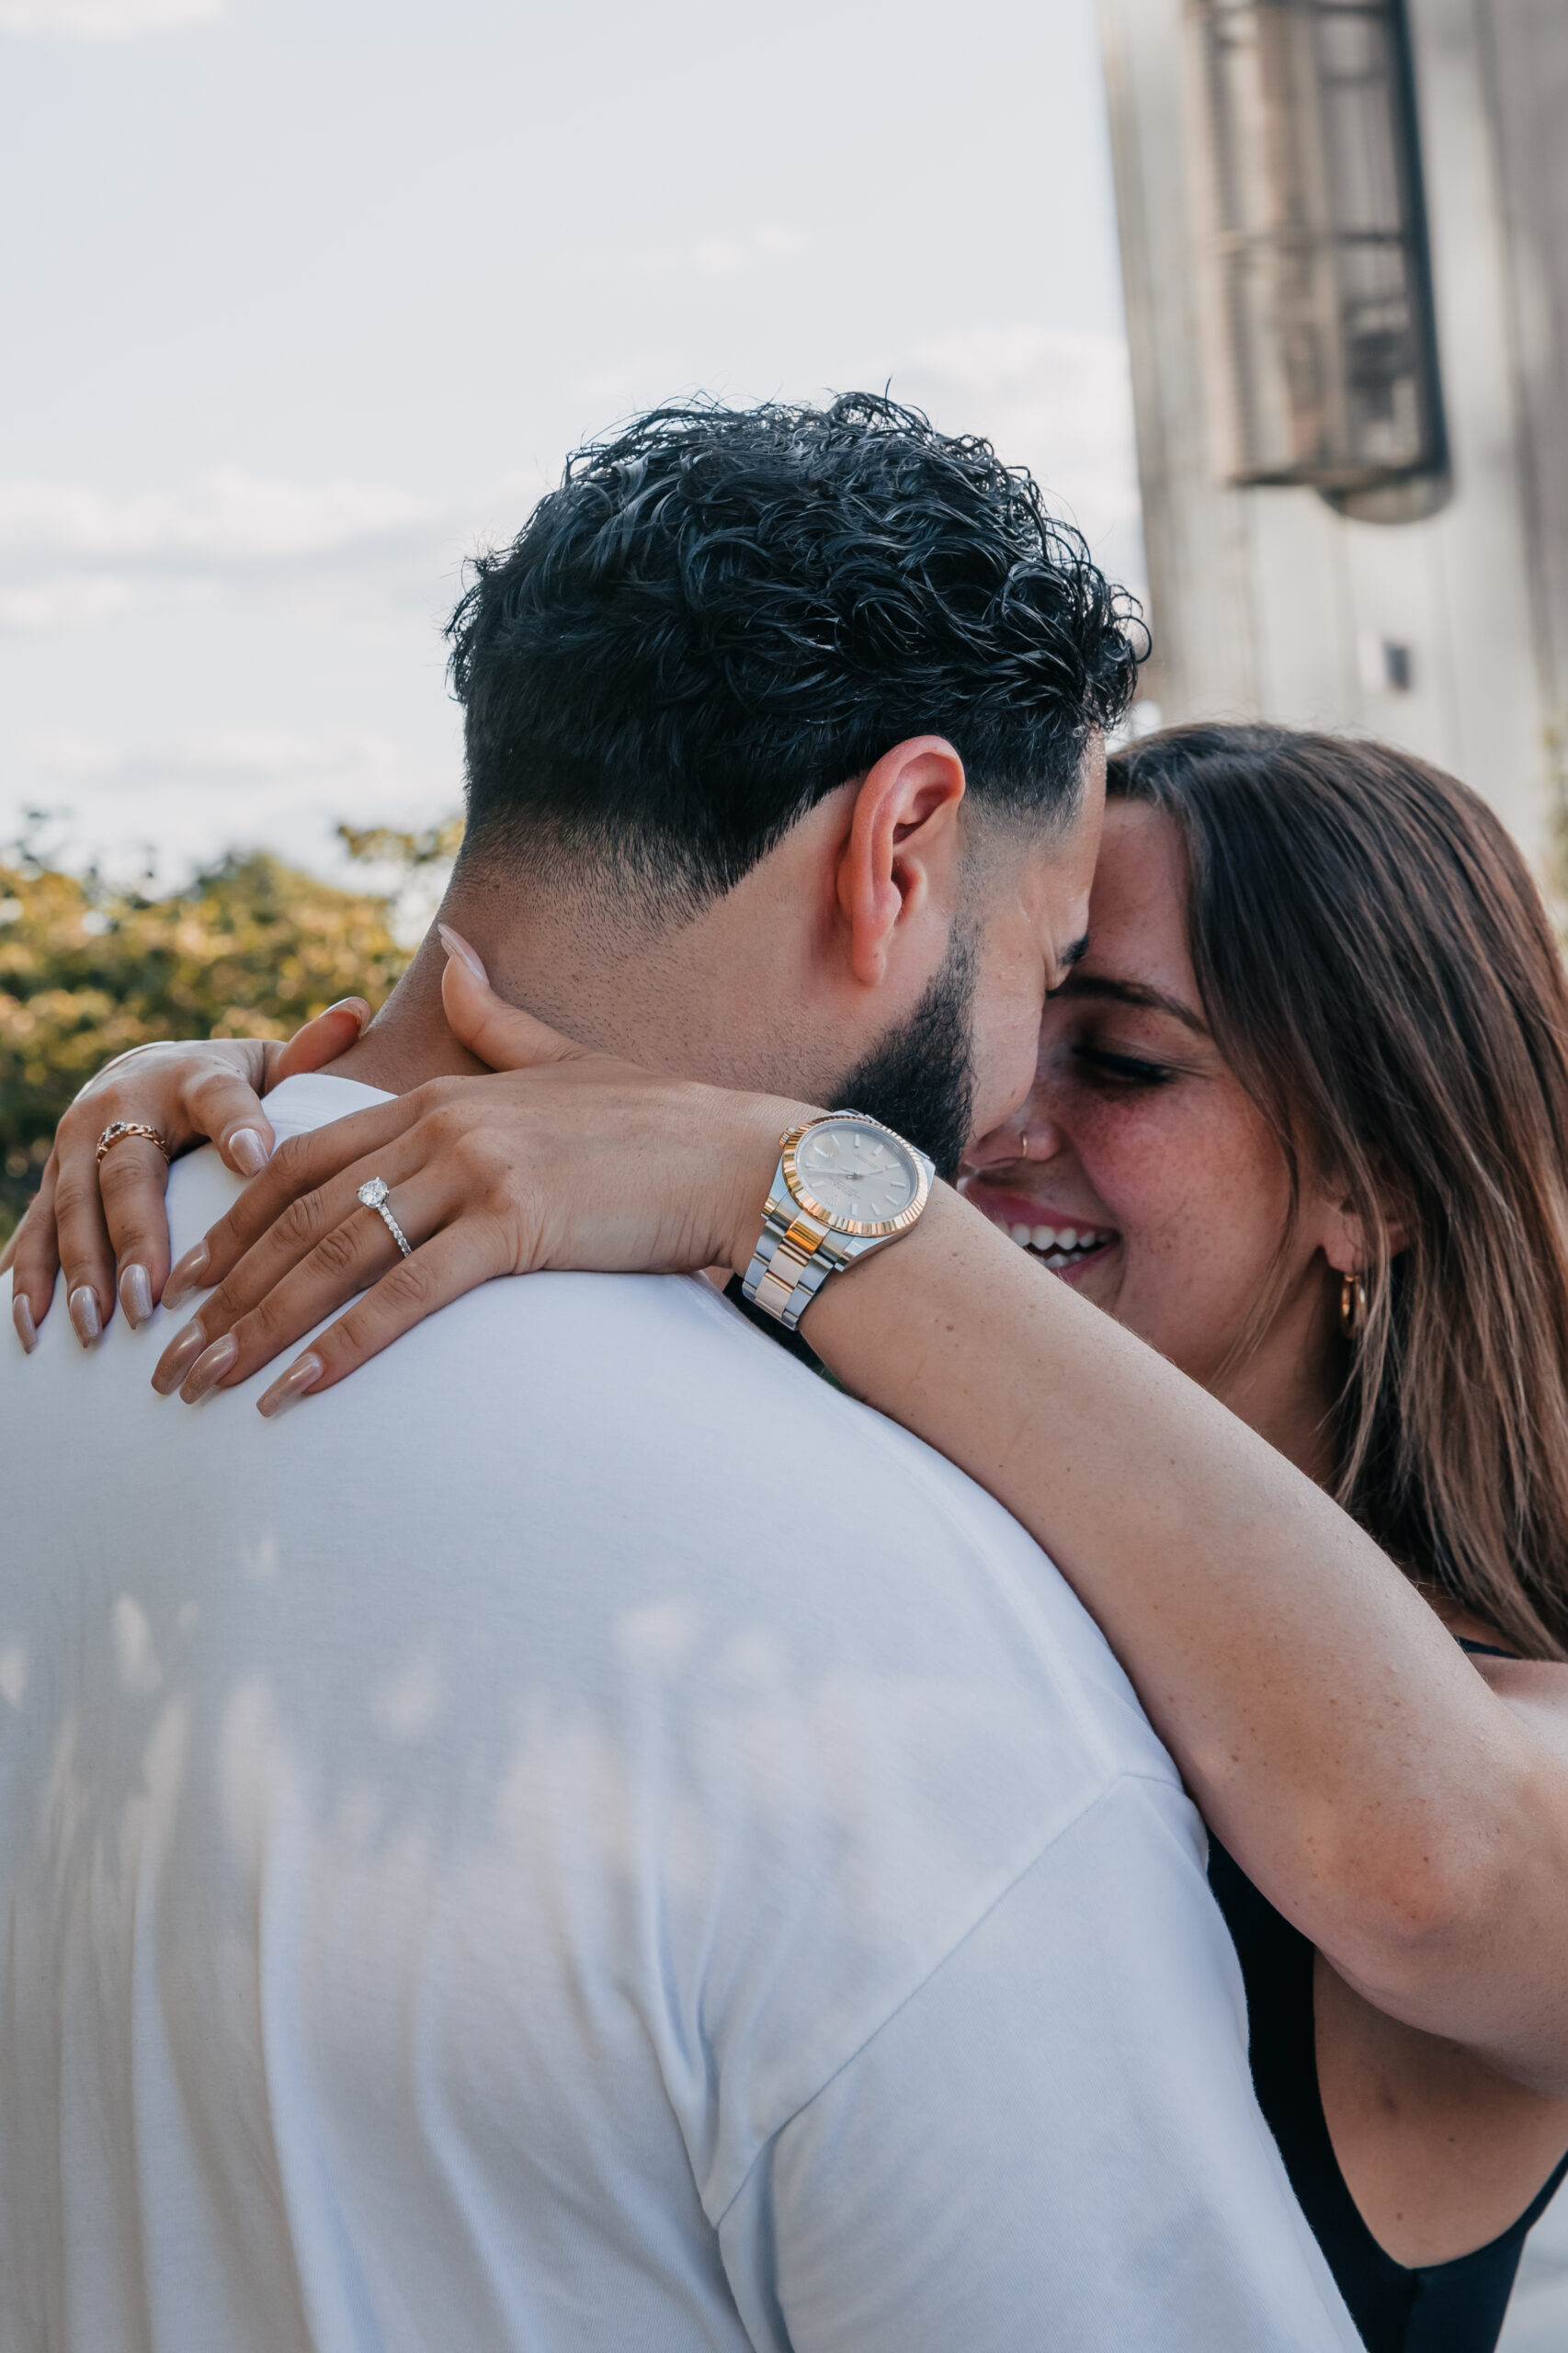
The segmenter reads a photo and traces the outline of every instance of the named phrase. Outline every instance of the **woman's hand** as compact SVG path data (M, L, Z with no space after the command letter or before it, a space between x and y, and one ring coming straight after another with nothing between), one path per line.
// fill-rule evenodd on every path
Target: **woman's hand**
M452 1032L497 1075L436 1080L401 1097L287 1141L232 1209L175 1269L164 1296L171 1307L194 1290L217 1285L161 1358L153 1385L194 1399L244 1380L357 1293L364 1293L258 1401L264 1415L336 1382L420 1320L492 1277L549 1269L684 1271L750 1258L783 1130L811 1114L805 1106L653 1075L636 1065L582 1050L494 995L474 952L452 935L442 990ZM358 1200L358 1187L377 1176L389 1188L387 1205L413 1248L404 1259L382 1217Z
M112 1315L117 1295L133 1326L146 1320L164 1290L169 1255L164 1200L167 1171L163 1154L145 1138L127 1138L98 1161L96 1147L104 1129L118 1120L151 1126L178 1153L210 1139L234 1172L251 1176L266 1165L275 1140L259 1097L286 1077L318 1068L345 1052L358 1036L370 1009L363 999L351 996L307 1022L286 1042L242 1040L174 1042L136 1048L108 1064L80 1091L61 1121L38 1193L0 1259L0 1271L13 1269L13 1318L24 1348L30 1352L62 1270L72 1324L85 1347L93 1345Z

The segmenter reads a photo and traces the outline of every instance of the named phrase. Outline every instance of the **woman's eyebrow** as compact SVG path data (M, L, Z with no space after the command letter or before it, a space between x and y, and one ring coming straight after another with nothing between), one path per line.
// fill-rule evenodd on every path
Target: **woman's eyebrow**
M1168 1014L1199 1037L1209 1038L1210 1032L1202 1017L1176 998L1146 984L1074 970L1053 994L1065 997L1104 999Z

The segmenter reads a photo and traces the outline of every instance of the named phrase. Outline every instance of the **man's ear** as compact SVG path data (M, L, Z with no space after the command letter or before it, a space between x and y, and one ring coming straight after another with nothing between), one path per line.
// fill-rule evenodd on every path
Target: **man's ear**
M965 791L964 769L957 753L944 738L925 735L899 744L877 760L858 789L848 840L839 860L837 900L851 934L851 967L857 979L869 987L881 984L896 930L926 909L933 892L950 890L961 852L958 812Z

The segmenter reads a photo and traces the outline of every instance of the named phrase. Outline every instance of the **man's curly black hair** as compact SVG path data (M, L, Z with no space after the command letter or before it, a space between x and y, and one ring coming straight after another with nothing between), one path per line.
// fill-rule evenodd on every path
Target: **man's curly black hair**
M867 770L899 740L933 732L955 745L975 801L1049 823L1071 809L1089 732L1114 722L1129 704L1144 641L1137 607L1101 575L1078 532L1048 516L1030 475L1004 466L985 440L940 435L918 411L854 392L822 408L773 404L739 412L703 403L661 408L574 456L510 548L480 557L449 626L452 684L466 708L470 854L497 843L526 862L551 850L584 853L690 912L726 891L824 795Z

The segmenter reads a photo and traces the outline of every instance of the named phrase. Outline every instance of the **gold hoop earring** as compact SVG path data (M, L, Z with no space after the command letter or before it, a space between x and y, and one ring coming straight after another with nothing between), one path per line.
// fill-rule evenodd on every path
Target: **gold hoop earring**
M1368 1298L1365 1280L1359 1272L1352 1271L1343 1275L1339 1311L1342 1333L1348 1340L1356 1338L1364 1325L1368 1309Z

